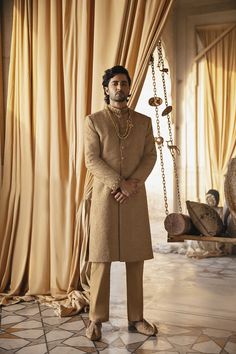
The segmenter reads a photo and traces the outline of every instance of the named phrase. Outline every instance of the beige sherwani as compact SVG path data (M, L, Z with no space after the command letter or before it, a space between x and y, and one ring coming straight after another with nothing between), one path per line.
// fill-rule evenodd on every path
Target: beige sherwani
M131 110L131 116L133 124L130 135L124 140L119 139L113 124L107 112L107 108L103 110L86 117L85 126L85 160L87 168L94 176L90 220L89 262L102 262L123 261L127 262L142 261L153 257L150 232L146 193L144 182L150 173L156 161L156 151L152 129L151 119L142 114ZM122 178L137 178L140 182L140 188L137 194L131 197L123 204L118 204L110 192L117 189Z

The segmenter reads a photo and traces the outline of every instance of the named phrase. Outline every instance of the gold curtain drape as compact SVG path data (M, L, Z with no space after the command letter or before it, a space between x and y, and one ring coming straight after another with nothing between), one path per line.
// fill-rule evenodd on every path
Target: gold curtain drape
M2 172L3 156L4 136L4 110L3 91L3 73L2 54L2 24L1 13L0 16L0 183L1 185L2 177ZM0 11L1 9L1 4L0 6Z
M18 301L20 296L37 296L53 303L62 315L78 311L89 303L89 266L85 261L89 229L89 212L92 181L91 176L86 176L83 154L83 121L87 114L103 107L103 92L101 86L101 79L105 69L116 64L124 64L134 77L130 104L135 105L148 67L149 55L153 51L171 6L173 0L92 0L84 1L42 0L38 1L14 0L14 7L6 124L6 132L3 180L1 189L0 232L1 251L0 258L0 282L1 302Z
M235 104L236 100L236 27L233 29L211 48L206 53L204 57L204 110L205 132L205 155L206 177L206 189L213 188L219 190L222 202L224 199L224 176L227 171L227 165L229 161L236 153L236 123L236 108ZM227 26L225 25L217 28L207 27L198 29L197 33L204 47L208 46L224 32Z

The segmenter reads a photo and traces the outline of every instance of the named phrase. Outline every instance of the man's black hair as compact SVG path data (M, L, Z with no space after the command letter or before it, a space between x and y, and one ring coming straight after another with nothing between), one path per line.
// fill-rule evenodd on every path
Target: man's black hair
M108 87L109 82L112 78L118 74L125 74L127 78L130 87L131 83L131 79L129 75L128 71L125 67L118 65L106 70L103 76L103 80L102 83L104 91L104 95L105 95L104 99L107 104L111 103L110 102L109 95L107 95L105 91L105 87Z

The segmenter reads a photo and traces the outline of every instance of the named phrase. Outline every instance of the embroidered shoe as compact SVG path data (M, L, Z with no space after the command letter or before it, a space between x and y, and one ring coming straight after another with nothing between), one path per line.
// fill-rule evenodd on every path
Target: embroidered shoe
M131 332L136 332L149 336L154 336L158 333L158 329L156 325L148 323L144 318L143 320L139 321L129 321L128 326L128 330Z
M89 325L86 330L86 334L87 338L93 341L97 341L101 339L102 334L101 333L102 323L100 322L90 321Z

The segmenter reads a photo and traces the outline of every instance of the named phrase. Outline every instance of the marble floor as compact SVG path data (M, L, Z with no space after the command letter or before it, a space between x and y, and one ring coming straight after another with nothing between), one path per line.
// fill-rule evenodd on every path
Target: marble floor
M183 255L170 253L166 254L155 253L155 259L145 263L144 285L145 307L145 316L148 320L158 323L159 333L157 337L149 337L139 334L127 332L125 270L123 263L113 263L112 270L110 319L108 323L103 324L103 336L100 342L91 342L85 336L85 328L89 318L86 313L72 317L62 318L56 317L52 309L36 302L15 304L1 309L0 344L0 353L37 354L49 353L54 354L98 353L107 354L123 354L127 353L150 354L158 353L167 354L191 354L195 353L236 354L236 256L228 257L197 259L189 258Z

